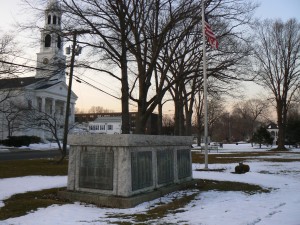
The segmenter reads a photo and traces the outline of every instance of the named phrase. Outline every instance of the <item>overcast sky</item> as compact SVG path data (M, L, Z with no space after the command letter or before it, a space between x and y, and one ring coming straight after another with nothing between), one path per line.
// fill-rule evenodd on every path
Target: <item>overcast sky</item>
M280 18L285 21L286 20L293 17L296 18L300 23L300 0L253 0L256 2L260 2L261 4L260 8L256 12L256 16L262 19L267 18ZM121 105L119 101L113 98L103 94L97 90L85 87L81 84L74 82L74 86L73 89L79 98L77 102L77 107L87 109L94 105L100 106L117 111L120 111ZM25 20L31 15L25 13L21 11L24 7L21 0L1 0L0 11L0 31L14 30L13 25L15 21L20 21ZM103 89L104 89L113 94L116 95L120 92L119 87L111 85L112 81L108 78L102 77L101 80L92 81L90 80L86 80ZM255 88L251 87L250 89L248 88L249 93L253 94L257 92ZM33 51L39 51L38 47L36 50L30 50ZM31 56L35 57L35 54L31 54ZM130 109L134 111L135 107ZM110 87L112 89L107 89Z

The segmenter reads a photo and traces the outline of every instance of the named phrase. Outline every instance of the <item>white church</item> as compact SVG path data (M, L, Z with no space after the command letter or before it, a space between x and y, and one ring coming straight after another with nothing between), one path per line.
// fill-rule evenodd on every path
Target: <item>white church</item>
M53 135L44 128L44 125L40 125L40 128L34 128L27 126L22 118L25 115L21 113L19 108L27 108L27 114L30 109L43 113L49 118L54 119L59 132L59 136L62 137L65 117L68 87L66 83L65 64L66 66L66 57L63 52L63 42L61 26L62 11L60 5L57 0L49 0L45 12L45 25L41 32L40 50L37 54L37 68L35 76L31 77L4 79L0 79L0 139L5 139L9 136L30 135L38 136L44 139L51 139ZM71 126L74 122L75 105L77 98L76 94L72 92L71 95L70 106L69 123Z

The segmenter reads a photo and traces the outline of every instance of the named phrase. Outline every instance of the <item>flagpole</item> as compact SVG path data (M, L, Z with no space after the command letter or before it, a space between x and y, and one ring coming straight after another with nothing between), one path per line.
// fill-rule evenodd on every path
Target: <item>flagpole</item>
M207 94L207 78L206 51L205 29L205 11L204 13L205 0L202 0L202 27L203 47L203 70L204 98L204 133L205 153L205 168L203 169L208 169L208 113Z

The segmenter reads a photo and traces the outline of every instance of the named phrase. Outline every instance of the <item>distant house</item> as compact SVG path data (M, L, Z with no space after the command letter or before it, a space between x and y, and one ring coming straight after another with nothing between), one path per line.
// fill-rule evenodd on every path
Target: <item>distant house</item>
M122 132L121 128L122 124L122 120L121 117L98 117L97 119L93 121L88 123L88 131L91 133L110 134L121 134Z
M122 114L123 113L117 112L119 113L85 113L75 114L75 122L81 124L88 124L88 126L93 122L97 120L102 121L100 120L104 121L104 119L107 123L112 122L117 118L121 118ZM152 113L149 118L146 125L145 129L145 133L148 134L154 135L158 134L158 115L153 113ZM133 133L135 132L135 126L137 114L137 112L131 112L129 113L130 119L130 132Z
M277 144L278 136L278 130L279 132L278 126L274 123L270 123L267 127L267 131L270 133L273 138L273 145L276 145Z

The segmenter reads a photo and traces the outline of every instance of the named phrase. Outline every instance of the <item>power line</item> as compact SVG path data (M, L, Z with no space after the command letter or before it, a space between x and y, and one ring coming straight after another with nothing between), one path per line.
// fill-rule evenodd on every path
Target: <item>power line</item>
M45 68L41 68L37 67L29 66L16 63L9 62L1 60L0 59L0 63L8 64L10 65L22 67L36 70L41 70L55 72L58 70L53 70Z
M78 79L75 80L79 82L84 82L84 84L88 85L101 92L105 93L105 94L110 96L116 99L121 100L121 98L107 92L86 81L79 77L75 75L73 76ZM40 70L55 72L58 70L51 70L49 69L36 67L30 66L14 63L1 60L0 59L0 63L9 64L9 65L18 66L31 69ZM130 103L129 103L130 105L135 106L134 104ZM67 72L66 74L68 75ZM93 80L92 78L91 80ZM94 82L96 82L95 80Z
M116 92L116 90L115 90L110 87L108 87L108 86L93 79L84 74L81 75L88 79L96 83L98 83L98 84L103 86L111 90L112 91Z
M82 82L87 85L94 88L95 89L99 91L104 93L105 94L110 96L116 99L121 100L121 98L107 92L86 81L79 77L73 74L74 78L76 78L76 81L80 83ZM135 104L129 102L129 104L135 107L137 106L135 105L133 105Z
M81 82L79 83L83 82L88 85L108 95L119 100L121 100L121 98L109 93L105 91L100 88L99 88L94 85L90 83L75 75L74 76L73 74L74 78L76 78L76 81Z
M0 60L0 63L9 64L9 65L18 66L31 69L41 70L55 72L58 70L52 70L44 68L41 68L30 66L20 64L9 62L2 60ZM110 96L120 100L121 98L115 96L95 86L79 77L74 75L74 77L75 77L86 84L106 94Z

